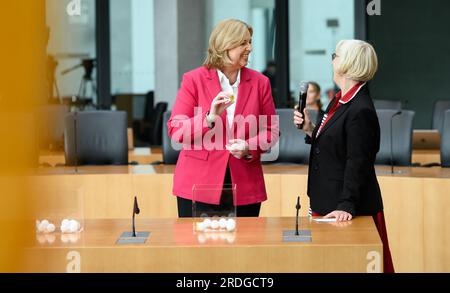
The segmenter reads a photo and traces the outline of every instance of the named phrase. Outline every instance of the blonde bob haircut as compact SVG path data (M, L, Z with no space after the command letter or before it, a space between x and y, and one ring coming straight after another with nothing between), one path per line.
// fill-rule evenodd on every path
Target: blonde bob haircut
M336 47L336 53L338 56L336 67L336 72L346 78L356 81L366 82L371 80L374 76L378 68L378 59L374 48L367 42L359 40L341 40Z
M241 45L243 41L252 37L253 33L252 27L244 22L236 19L227 19L218 23L213 30L210 36L208 49L206 58L203 65L209 68L221 69L226 65L232 63L228 55L228 50L235 48Z

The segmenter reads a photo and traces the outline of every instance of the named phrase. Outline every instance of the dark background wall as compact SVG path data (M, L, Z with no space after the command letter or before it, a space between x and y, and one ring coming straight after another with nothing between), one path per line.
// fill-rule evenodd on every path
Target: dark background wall
M405 109L410 109L416 112L414 128L419 129L426 129L431 127L433 105L436 99L450 99L450 0L431 0L425 1L409 0L381 0L381 16L367 16L367 33L368 41L375 46L379 59L379 71L370 86L372 97L376 99L390 99L403 101Z

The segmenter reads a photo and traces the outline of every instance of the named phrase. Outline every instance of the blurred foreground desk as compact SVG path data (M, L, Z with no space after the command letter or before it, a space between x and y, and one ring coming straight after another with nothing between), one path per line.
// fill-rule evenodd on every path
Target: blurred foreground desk
M27 270L33 272L62 272L76 270L78 264L81 272L211 272L219 273L244 272L260 273L275 272L380 272L382 268L382 244L371 217L360 217L349 223L315 223L306 218L301 219L299 228L312 230L312 243L287 243L282 241L282 232L286 229L293 229L295 218L238 218L238 230L223 239L208 238L204 235L194 233L192 219L160 219L142 220L137 222L138 231L151 231L150 237L144 245L116 245L116 240L123 231L130 231L130 220L90 220L85 222L85 230L75 243L62 243L60 233L54 234L55 238L53 243L40 243L36 240L27 251L26 257L30 262Z
M396 167L394 171L402 173L390 174L390 167L377 167L377 173L383 198L389 240L395 268L397 272L450 272L450 233L448 227L450 220L450 168L424 168ZM174 165L153 166L127 166L79 167L77 172L72 168L67 167L55 168L39 168L32 178L31 191L41 197L52 194L67 199L75 188L83 187L84 192L84 215L86 219L128 219L132 210L133 196L138 196L141 209L140 218L177 218L177 204L172 192ZM296 199L300 194L302 203L301 215L306 216L310 201L306 195L308 166L283 166L263 165L268 199L261 207L261 216L266 217L294 216Z

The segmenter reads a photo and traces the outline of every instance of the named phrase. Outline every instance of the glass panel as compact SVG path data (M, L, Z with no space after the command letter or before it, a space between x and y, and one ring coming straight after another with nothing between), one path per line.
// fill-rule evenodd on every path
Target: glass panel
M46 0L46 20L48 28L47 63L48 79L48 95L50 103L63 103L70 104L73 96L78 97L83 100L83 104L96 104L97 100L96 93L96 74L95 65L96 51L95 28L95 0L88 0L80 1L81 6L79 12L75 10L76 15L69 15L67 11L68 1L52 0Z
M155 77L154 60L154 0L132 0L128 1L118 0L110 0L111 47L111 91L113 95L135 93L146 93L154 90Z
M199 232L234 232L236 229L236 185L228 184L219 185L209 184L195 184L193 188L192 213L193 217L198 219L194 223L194 231ZM216 196L221 199L220 205L205 204L209 199Z
M327 91L335 87L333 82L332 75L331 55L334 51L338 41L344 39L354 39L354 0L325 0L321 1L309 0L291 0L289 3L289 28L290 50L290 90L296 101L298 93L300 81L304 80L317 82L321 88L321 98L324 110L329 101Z
M128 127L133 129L134 141L137 146L147 146L150 141L150 132L148 128L154 106L153 92L155 87L155 61L154 38L154 0L110 0L111 57L111 79L112 109L126 111L128 115Z
M80 238L80 234L84 229L85 225L84 218L84 187L74 187L68 192L61 193L58 189L50 188L49 182L43 182L42 179L37 179L32 184L33 188L32 199L35 218L35 222L36 240L40 245L51 244L56 240L65 243L76 243Z
M207 26L205 39L208 40L213 27L222 20L229 18L233 18L241 20L252 26L254 31L253 36L253 51L251 55L248 67L261 72L265 71L269 61L273 60L274 56L274 20L275 0L231 0L227 1L217 0L208 1L206 3L206 20Z

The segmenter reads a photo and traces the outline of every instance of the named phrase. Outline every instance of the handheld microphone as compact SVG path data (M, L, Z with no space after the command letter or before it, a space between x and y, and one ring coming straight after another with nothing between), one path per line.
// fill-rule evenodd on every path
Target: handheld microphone
M300 88L299 99L298 106L299 104L298 110L303 116L304 114L304 110L306 106L307 90L308 92L309 83L305 81L302 81L300 84ZM304 125L304 122L299 125L297 125L297 127L298 129L302 129Z
M299 235L298 225L299 219L299 211L301 207L300 202L300 197L299 195L297 199L296 210L296 224L295 235Z
M390 123L390 158L391 170L391 174L394 174L394 169L393 152L393 119L394 117L402 114L402 112L403 111L399 110L391 116Z
M135 215L140 213L140 209L139 209L137 201L137 197L135 195L134 200L133 210L132 223L132 236L135 237L136 237L135 224Z

